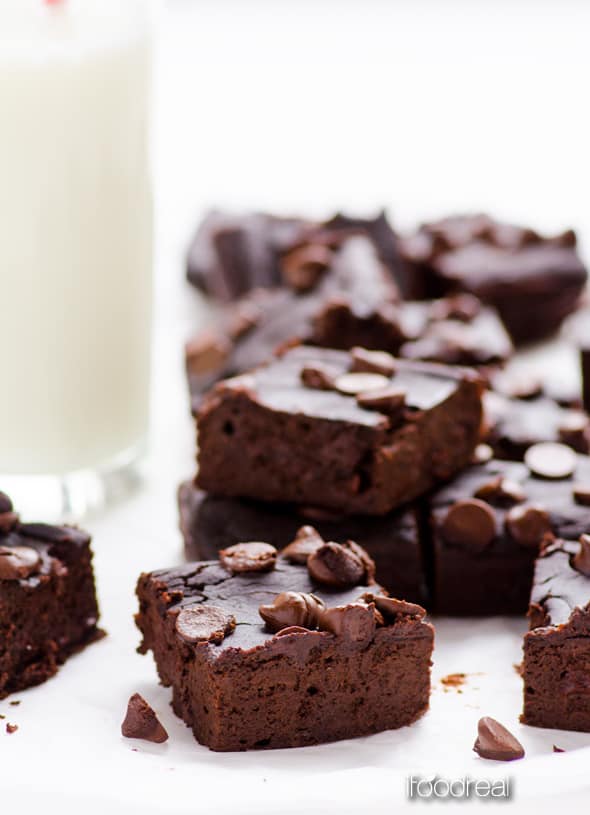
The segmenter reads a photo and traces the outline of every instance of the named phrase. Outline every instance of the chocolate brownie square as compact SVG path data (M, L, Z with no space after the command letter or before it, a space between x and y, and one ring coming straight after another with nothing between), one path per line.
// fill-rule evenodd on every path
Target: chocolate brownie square
M528 605L534 565L544 535L550 532L562 537L573 538L590 531L590 507L585 493L590 490L590 457L578 455L560 445L551 445L548 449L549 463L557 463L560 450L569 451L571 468L561 472L562 477L543 477L541 472L532 472L525 464L495 460L470 467L430 497L430 522L433 565L433 608L437 613L462 616L515 615L524 613ZM535 451L547 449L545 445L530 448L533 464Z
M383 516L350 516L310 507L261 502L209 495L199 490L189 481L179 487L178 498L181 529L185 545L185 554L188 560L208 560L217 558L219 551L244 540L265 540L279 549L295 538L302 527L312 525L325 540L354 540L365 549L374 561L379 582L394 596L423 604L427 603L425 570L419 538L419 515L417 507L411 506Z
M414 282L412 295L418 297L437 297L460 291L468 292L496 307L514 341L518 343L534 341L551 335L558 329L564 318L575 309L586 282L587 272L576 250L576 237L572 229L552 237L543 237L533 230L499 222L485 215L451 217L422 225L416 233L401 240L399 249L411 270L407 277Z
M196 483L203 490L220 495L319 506L354 514L385 514L425 492L438 482L449 478L468 463L478 440L481 421L481 379L471 370L394 359L389 354L356 349L350 353L302 346L293 348L253 372L219 383L207 396L198 411L199 467Z
M223 751L302 746L365 735L408 725L428 709L433 632L420 606L384 596L372 579L374 565L357 544L325 543L313 535L298 540L280 554L269 543L241 543L220 552L220 561L198 562L179 568L142 574L136 587L141 609L135 618L143 636L140 652L152 650L162 684L172 687L174 710L192 729L197 740L214 750Z
M547 543L536 562L529 614L531 630L525 635L523 671L524 689L524 710L521 718L524 723L541 727L590 732L590 537L585 535L578 541L553 540Z
M68 656L103 634L97 627L98 613L91 562L90 537L77 528L52 526L38 523L21 523L6 495L0 492L0 699L14 692L39 684L54 675Z

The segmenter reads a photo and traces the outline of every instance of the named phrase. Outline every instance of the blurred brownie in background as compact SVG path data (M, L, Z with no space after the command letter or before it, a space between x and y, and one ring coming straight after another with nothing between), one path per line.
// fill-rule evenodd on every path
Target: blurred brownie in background
M409 268L405 278L410 283L403 290L404 296L411 298L434 298L457 292L468 292L496 307L514 341L520 343L540 340L553 334L577 305L587 279L587 271L577 252L575 233L571 230L552 237L544 237L534 230L496 221L485 214L450 217L424 224L414 233L399 240L400 251Z

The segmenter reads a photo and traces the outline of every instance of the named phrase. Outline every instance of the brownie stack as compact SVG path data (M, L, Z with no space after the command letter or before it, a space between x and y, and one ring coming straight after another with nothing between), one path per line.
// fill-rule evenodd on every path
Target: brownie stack
M551 382L515 380L502 369L514 350L505 328L517 343L549 335L576 304L586 278L571 231L552 239L481 216L453 218L421 227L414 235L398 238L382 213L375 220L337 216L323 223L258 214L234 218L214 212L200 227L190 251L188 277L207 294L228 304L217 326L199 334L186 345L186 364L199 443L197 476L179 487L180 520L190 566L143 575L138 585L143 650L152 649L162 681L173 688L174 707L202 742L221 750L310 744L399 726L418 717L427 705L432 629L423 620L424 610L451 615L525 614L530 603L536 614L525 644L525 722L588 729L586 713L569 716L584 686L586 643L572 643L578 633L587 638L587 567L590 527L590 424L579 394L563 393ZM546 564L558 562L573 592L565 610L542 592ZM568 697L567 710L551 701L555 693ZM388 667L376 680L378 660ZM275 694L282 687L290 707ZM350 680L356 672L365 691Z

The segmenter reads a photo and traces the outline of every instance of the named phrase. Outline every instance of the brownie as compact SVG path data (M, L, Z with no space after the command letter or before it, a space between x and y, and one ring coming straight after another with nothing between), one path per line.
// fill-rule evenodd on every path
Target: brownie
M554 540L545 546L536 563L529 615L531 630L525 635L523 669L524 691L524 710L521 718L524 723L541 727L590 732L590 537L584 536L580 541Z
M199 445L197 485L205 491L220 495L327 507L351 514L385 514L423 493L438 482L449 478L468 463L478 440L481 421L481 381L474 371L396 359L385 353L354 349L351 353L303 346L295 347L256 370L218 384L205 398L197 414Z
M281 548L296 537L298 529L311 523L325 540L356 540L374 560L379 581L392 594L413 602L427 603L424 566L419 538L419 515L416 507L412 506L384 516L346 516L315 508L213 496L200 491L189 481L179 487L178 498L181 531L184 539L187 560L207 560L216 558L220 550L244 540L265 540L276 547Z
M331 255L328 266L309 289L298 291L291 289L257 290L228 308L215 327L202 330L186 345L186 368L193 405L197 407L203 392L220 379L242 373L268 360L275 350L293 341L347 350L356 345L389 352L407 358L478 367L486 372L504 364L512 353L512 344L496 312L468 294L429 302L398 302L398 290L387 277L373 248L365 238L347 237Z
M101 635L97 626L98 612L91 561L90 536L74 527L51 526L39 523L22 523L14 512L10 500L0 492L0 699L12 693L41 683L53 676L67 657Z
M501 614L514 615L524 613L528 606L534 564L544 533L551 532L562 537L573 538L590 531L590 505L584 495L590 488L590 457L572 454L574 465L572 473L560 478L542 478L533 473L522 463L494 460L468 468L430 497L430 520L433 567L433 610L440 614L474 616Z
M319 237L321 241L327 232L333 235L364 235L373 245L391 279L399 278L404 268L397 247L397 237L383 211L371 219L338 214L324 222L296 217L284 217L257 212L238 215L213 210L207 213L195 232L187 255L187 279L206 294L222 302L230 302L259 287L276 287L285 284L283 256L303 243Z
M425 621L422 607L385 596L372 580L373 563L357 544L326 543L312 536L279 553L267 543L241 543L220 552L220 561L195 562L184 567L141 574L137 588L140 608L135 620L143 635L140 653L152 650L162 684L172 687L174 711L191 727L198 741L217 751L293 747L361 736L410 724L428 709L433 628Z
M514 341L520 343L542 339L554 333L565 318L575 309L586 282L587 272L576 250L576 237L572 229L553 237L543 237L533 230L495 221L486 214L451 217L422 225L417 232L401 240L400 251L409 268L408 277L414 283L410 288L410 296L421 298L437 297L459 291L469 292L496 307Z
M494 392L489 391L484 394L485 442L491 446L497 458L522 461L527 450L530 446L539 442L560 442L568 445L578 452L586 454L590 451L590 420L587 414L580 410L564 408L548 397L540 396L529 399L510 399Z

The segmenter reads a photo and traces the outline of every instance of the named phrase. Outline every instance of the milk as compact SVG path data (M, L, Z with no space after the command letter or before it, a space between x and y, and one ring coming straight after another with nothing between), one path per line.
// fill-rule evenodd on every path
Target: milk
M150 46L146 5L139 0L65 0L51 4L37 0L0 0L0 474L63 474L82 469L106 467L139 449L147 434L150 349L152 226L148 141Z

